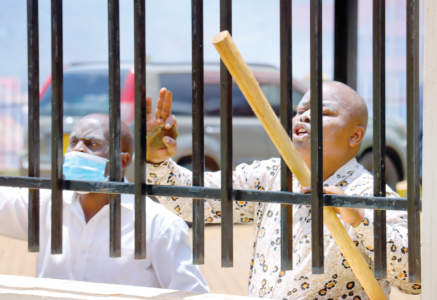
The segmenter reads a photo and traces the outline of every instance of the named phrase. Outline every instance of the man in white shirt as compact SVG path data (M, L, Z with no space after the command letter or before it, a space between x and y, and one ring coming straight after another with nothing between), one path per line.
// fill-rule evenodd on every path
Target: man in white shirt
M146 216L147 258L143 260L134 260L134 195L121 195L121 258L109 258L109 195L105 194L63 191L63 253L59 255L50 254L51 228L51 190L41 190L40 197L40 249L37 260L37 277L153 287L204 293L210 291L198 267L192 264L192 252L185 222L160 205L147 198L146 203L147 207ZM109 138L109 116L101 114L93 114L83 118L72 131L64 165L64 175L66 179L91 180L104 180L108 174ZM0 187L0 235L27 241L28 215L28 189ZM122 170L123 174L131 162L133 153L133 136L126 124L122 123L121 131L122 141Z

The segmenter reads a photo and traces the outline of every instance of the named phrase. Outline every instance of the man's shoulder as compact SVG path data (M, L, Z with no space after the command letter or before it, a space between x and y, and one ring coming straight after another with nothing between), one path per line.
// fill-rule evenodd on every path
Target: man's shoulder
M347 185L345 190L346 194L352 195L365 196L373 196L374 176L366 169L361 165L357 163L357 167L355 176L351 176L350 180L346 179ZM386 196L391 197L399 197L387 184L386 187Z
M258 169L262 171L266 171L270 172L279 170L281 163L281 159L279 158L269 158L271 159L261 160L255 160L250 164L243 163L237 166L237 169L243 170L247 168L254 170Z

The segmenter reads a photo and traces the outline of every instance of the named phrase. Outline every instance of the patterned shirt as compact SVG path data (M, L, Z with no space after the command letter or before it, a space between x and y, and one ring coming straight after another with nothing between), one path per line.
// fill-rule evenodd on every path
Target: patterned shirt
M324 225L324 248L325 266L323 275L312 274L311 265L311 206L301 205L293 205L293 270L287 271L281 270L280 204L261 203L234 201L233 220L237 223L250 223L255 222L254 243L249 274L249 296L279 299L346 299L360 300L369 299L328 230ZM386 294L390 294L390 285L394 286L405 293L420 294L421 284L408 284L407 212L387 211L387 279L378 281ZM235 189L280 191L280 159L273 158L265 161L255 161L250 165L240 164L233 173L233 185ZM325 186L338 185L347 195L360 196L373 196L373 176L360 165L354 158L342 167L324 182ZM178 165L171 159L157 165L147 163L147 180L148 184L188 186L192 186L192 172ZM368 264L373 270L373 210L366 210L364 218L360 225L354 228L346 223L342 223ZM192 199L172 197L158 197L163 205L187 221L192 221ZM221 213L220 200L205 200L205 222L214 223L220 222ZM220 187L221 172L206 172L205 177L205 187ZM300 192L301 185L293 178L293 192ZM387 197L399 197L390 189L387 185Z

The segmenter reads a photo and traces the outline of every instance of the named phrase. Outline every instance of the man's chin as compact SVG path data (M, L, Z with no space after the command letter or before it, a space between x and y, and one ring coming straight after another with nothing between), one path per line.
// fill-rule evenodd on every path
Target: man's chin
M298 152L302 151L303 152L310 151L311 147L311 145L310 140L299 141L295 141L294 139L293 144L298 151Z

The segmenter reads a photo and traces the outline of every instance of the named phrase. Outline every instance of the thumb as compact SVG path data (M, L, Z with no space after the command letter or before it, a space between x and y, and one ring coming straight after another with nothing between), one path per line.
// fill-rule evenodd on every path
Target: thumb
M166 136L163 138L163 142L167 147L167 153L172 156L175 154L176 154L177 146L176 140L168 136Z

